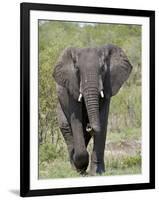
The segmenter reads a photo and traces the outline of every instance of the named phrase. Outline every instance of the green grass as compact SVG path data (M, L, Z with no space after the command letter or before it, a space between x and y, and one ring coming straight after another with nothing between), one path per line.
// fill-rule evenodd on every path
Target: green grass
M136 174L140 174L141 172L141 157L138 155L134 156L129 156L121 158L120 159L116 157L116 158L111 157L107 158L106 163L106 172L102 175L104 176L117 175ZM48 162L43 162L40 166L40 173L39 177L40 179L59 178L76 177L80 177L80 176L76 171L72 169L70 164L69 161L65 161L60 159L56 159L54 162L46 163Z
M119 133L108 133L105 151L105 164L106 172L102 176L136 174L141 174L141 148L140 133L140 129L127 129ZM76 171L72 169L68 157L67 150L65 144L63 144L63 149L59 150L53 146L55 145L50 144L44 144L40 146L40 150L39 157L40 155L39 164L39 178L42 179L57 178L78 177L80 176ZM91 141L88 147L89 154L92 150L93 142ZM88 166L88 172L89 168Z
M128 128L123 130L122 130L119 132L109 132L107 135L107 141L109 141L117 143L123 141L130 140L134 141L135 140L140 140L141 132L140 128Z
M70 164L69 161L66 161L61 159L57 159L52 162L48 163L49 162L45 162L41 164L39 169L40 171L39 178L45 179L48 178L61 178L72 177L76 177L80 176L76 171L72 169Z

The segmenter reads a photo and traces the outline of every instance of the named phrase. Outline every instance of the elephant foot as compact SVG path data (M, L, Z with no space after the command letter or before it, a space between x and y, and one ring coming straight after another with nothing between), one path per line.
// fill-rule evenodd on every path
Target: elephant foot
M80 175L84 177L87 176L88 176L88 172L86 172L86 169L81 170L77 169L76 170Z
M86 173L86 170L88 166L89 162L89 156L87 151L79 153L74 153L73 157L73 161L74 165L76 168L77 172L78 172L83 175L84 174Z
M105 171L105 167L104 162L102 163L91 163L89 174L92 176L98 175L102 175Z
M75 166L73 158L74 154L74 149L72 149L69 154L70 156L70 160L71 168L74 170L76 170L76 166Z

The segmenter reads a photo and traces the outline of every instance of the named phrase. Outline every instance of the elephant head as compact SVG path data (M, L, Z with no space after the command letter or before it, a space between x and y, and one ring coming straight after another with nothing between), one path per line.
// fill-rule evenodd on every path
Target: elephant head
M132 69L131 65L122 49L114 45L107 45L99 48L69 48L65 49L58 62L55 67L53 75L57 84L67 88L69 92L74 98L75 100L80 102L83 96L86 107L90 124L90 125L95 132L100 132L99 107L99 98L105 99L109 98L117 93L122 85L127 79Z

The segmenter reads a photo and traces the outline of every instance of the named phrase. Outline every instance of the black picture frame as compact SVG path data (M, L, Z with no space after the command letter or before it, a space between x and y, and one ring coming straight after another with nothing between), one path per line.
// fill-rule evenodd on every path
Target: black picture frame
M20 75L21 79L20 84L20 99L21 103L20 110L21 110L20 115L20 133L21 131L20 139L21 137L20 144L20 195L23 197L45 195L73 194L78 193L89 193L102 192L115 191L132 190L147 189L151 189L155 188L155 11L145 10L118 9L116 8L89 7L66 5L59 5L27 3L21 3L20 8L20 22L21 28L20 32L21 36L21 45L20 64L21 70ZM36 189L34 190L30 189L30 124L30 10L45 11L51 11L68 12L85 13L89 13L113 15L133 16L144 17L148 17L150 26L149 38L150 44L150 72L149 76L150 82L150 114L149 118L150 126L149 134L150 142L149 140L150 150L150 161L149 165L150 173L150 179L148 183L125 184L119 185L110 185L94 186L82 187L62 188L54 189L56 188L46 189Z

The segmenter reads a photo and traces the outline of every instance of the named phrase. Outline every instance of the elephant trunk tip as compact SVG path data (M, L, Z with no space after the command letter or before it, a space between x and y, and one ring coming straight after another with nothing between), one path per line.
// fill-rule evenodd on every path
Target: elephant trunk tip
M101 127L98 125L94 124L91 126L94 131L98 133L99 132L101 131Z

